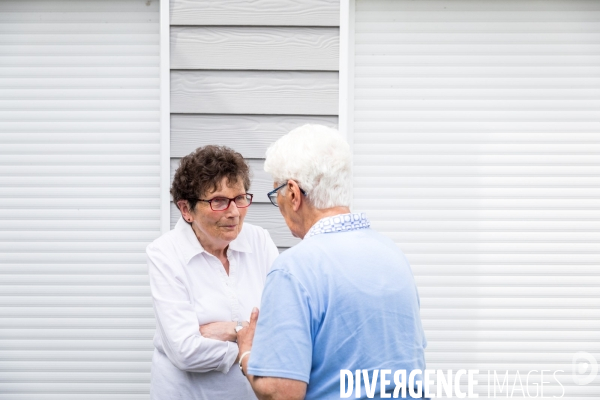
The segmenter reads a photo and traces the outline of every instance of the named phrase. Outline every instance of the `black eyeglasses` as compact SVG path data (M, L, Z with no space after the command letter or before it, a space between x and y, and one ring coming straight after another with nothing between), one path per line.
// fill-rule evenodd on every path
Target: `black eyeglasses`
M216 197L210 200L200 199L194 199L202 202L208 202L212 211L222 211L227 210L232 202L234 202L238 208L245 208L251 205L253 197L253 194L247 193L234 197L236 198Z
M274 206L278 207L277 200L278 191L287 185L287 182L269 192L267 195L269 199ZM305 196L307 196L307 193L301 188L299 188L301 193Z

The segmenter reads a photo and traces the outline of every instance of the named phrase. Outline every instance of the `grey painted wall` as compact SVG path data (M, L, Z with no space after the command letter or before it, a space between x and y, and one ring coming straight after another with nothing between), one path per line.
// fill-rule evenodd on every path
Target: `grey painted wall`
M240 152L249 161L253 174L251 192L255 194L255 202L249 211L246 221L267 228L278 247L283 250L299 241L291 236L278 210L269 203L265 193L273 186L270 177L262 169L266 149L274 141L294 128L308 122L337 126L338 99L339 19L339 1L311 0L300 2L289 0L232 1L224 2L180 0L172 0L170 4L171 114L171 174L173 175L180 158L201 146L209 144L226 145ZM171 226L179 219L179 211L172 205L171 212Z

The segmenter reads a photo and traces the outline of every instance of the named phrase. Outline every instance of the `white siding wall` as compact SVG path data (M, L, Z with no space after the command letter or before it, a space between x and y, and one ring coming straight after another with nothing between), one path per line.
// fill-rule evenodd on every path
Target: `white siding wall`
M159 151L159 62L158 3L144 0L101 1L18 1L0 1L0 399L12 400L127 399L147 399L154 324L145 265L145 246L160 234Z
M476 368L481 370L479 393L487 396L487 370L510 371L511 391L517 370L523 376L530 370L564 370L558 375L565 386L565 399L600 399L600 376L586 387L573 384L571 359L578 350L590 353L600 362L600 1L391 1L357 0L355 25L354 178L354 209L367 211L375 228L393 238L409 257L418 284L422 302L422 316L429 343L427 354L428 367L448 369ZM551 376L543 394L548 397L561 396L561 389ZM522 397L518 382L514 397Z
M238 151L249 160L254 174L250 191L255 194L255 203L250 207L246 221L267 228L279 248L284 249L298 242L289 232L278 210L269 203L266 194L272 187L271 178L262 171L262 164L267 146L295 127L311 122L337 127L338 100L339 0L313 0L300 2L288 0L232 1L227 2L171 0L171 156L172 175L178 165L179 159L201 146L209 144L226 145ZM172 204L172 226L181 214Z

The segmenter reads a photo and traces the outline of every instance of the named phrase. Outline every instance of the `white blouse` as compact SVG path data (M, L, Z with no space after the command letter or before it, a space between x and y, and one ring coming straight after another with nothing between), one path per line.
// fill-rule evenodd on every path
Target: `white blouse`
M155 351L153 356L151 382L151 398L155 400L180 399L255 398L249 384L238 368L231 368L238 354L238 344L202 337L199 331L199 325L222 321L249 321L252 308L260 306L261 296L267 273L279 253L266 229L244 223L239 235L228 247L227 256L230 266L228 275L218 258L204 251L190 225L180 218L174 229L157 239L147 247L150 284L156 321L156 332L154 338Z

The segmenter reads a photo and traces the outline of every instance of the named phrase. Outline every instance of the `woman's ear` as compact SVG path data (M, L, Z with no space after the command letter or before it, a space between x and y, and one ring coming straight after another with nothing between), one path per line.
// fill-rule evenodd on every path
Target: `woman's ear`
M191 223L193 220L193 216L191 215L191 211L189 207L189 204L187 200L179 200L177 203L177 207L178 207L181 213L183 218L186 222Z

